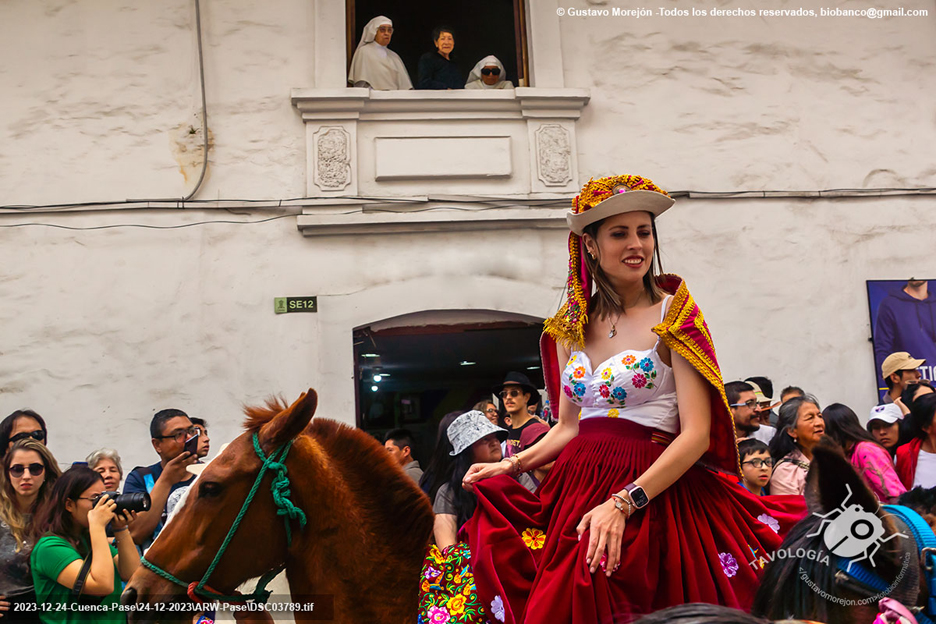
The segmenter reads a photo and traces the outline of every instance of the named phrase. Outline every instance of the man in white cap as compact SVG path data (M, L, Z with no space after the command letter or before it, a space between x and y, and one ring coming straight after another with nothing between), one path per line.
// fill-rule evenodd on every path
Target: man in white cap
M393 31L392 21L384 16L378 16L371 20L365 27L360 41L354 55L349 72L348 82L355 87L367 87L377 90L408 90L414 88L400 56L387 47L390 42Z
M882 376L888 389L882 400L882 404L894 403L900 396L907 386L918 383L921 378L921 374L917 369L926 362L922 359L915 359L907 352L897 352L889 355L882 363Z
M902 412L896 404L891 403L875 406L871 411L867 424L867 428L876 441L884 447L893 457L898 444L900 424L903 417Z

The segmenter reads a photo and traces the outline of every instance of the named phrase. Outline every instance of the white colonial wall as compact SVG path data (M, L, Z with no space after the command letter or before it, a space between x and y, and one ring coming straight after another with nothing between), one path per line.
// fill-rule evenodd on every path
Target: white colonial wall
M153 411L173 405L209 419L214 442L232 438L240 427L240 406L281 391L289 400L311 385L321 393L320 414L353 423L352 329L374 321L421 310L488 309L544 317L557 308L565 272L565 233L555 226L563 209L546 210L535 228L516 221L481 232L452 229L429 233L304 236L288 210L234 203L233 214L203 206L181 210L140 210L0 215L0 415L30 405L51 421L51 447L62 462L75 461L97 446L116 446L129 466L153 461L146 428ZM617 172L640 173L673 190L714 191L936 186L932 103L936 44L933 2L908 1L906 8L930 8L931 18L824 20L736 18L548 19L558 2L543 0L530 23L554 34L538 40L540 87L575 89L591 96L575 126L579 180ZM33 0L7 0L0 24L0 126L0 205L179 197L189 191L198 175L199 103L193 4L187 0L155 3ZM933 198L924 196L857 199L683 199L659 223L665 267L686 277L713 330L726 378L766 373L779 386L796 383L816 392L824 403L845 401L863 415L875 396L864 281L936 272L929 257L936 220ZM341 0L202 1L211 151L209 175L197 198L280 200L307 194L307 127L291 99L293 89L335 89L344 56L319 50L343 50L343 32L323 26L344 14ZM211 220L252 221L280 214L286 218L255 225L218 224L166 230L131 228L78 231L13 225L42 222L85 228L125 223L165 226ZM273 296L319 295L319 314L273 315ZM664 0L663 6L704 7L704 2ZM577 0L563 6L610 8ZM543 59L560 57L562 73Z

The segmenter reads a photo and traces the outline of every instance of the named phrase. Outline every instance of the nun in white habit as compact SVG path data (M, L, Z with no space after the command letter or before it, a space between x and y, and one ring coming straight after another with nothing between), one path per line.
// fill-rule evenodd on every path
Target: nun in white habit
M496 56L489 55L477 63L472 70L465 87L467 89L505 89L514 88L514 84L506 79L506 72L503 65Z
M348 80L354 87L367 87L377 90L403 90L414 89L408 74L400 56L387 47L392 35L392 21L383 15L372 19L366 26L352 60Z

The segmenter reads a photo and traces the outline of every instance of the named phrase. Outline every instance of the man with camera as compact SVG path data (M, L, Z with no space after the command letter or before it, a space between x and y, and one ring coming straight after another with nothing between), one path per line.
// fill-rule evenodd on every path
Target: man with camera
M196 452L200 436L186 413L176 409L165 409L155 414L151 422L150 429L153 446L161 460L150 466L134 468L127 477L123 493L148 492L151 498L150 510L138 514L136 521L130 525L130 531L135 543L145 551L158 535L165 521L165 507L170 494L177 489L189 485L195 477L185 469L196 462L198 458Z

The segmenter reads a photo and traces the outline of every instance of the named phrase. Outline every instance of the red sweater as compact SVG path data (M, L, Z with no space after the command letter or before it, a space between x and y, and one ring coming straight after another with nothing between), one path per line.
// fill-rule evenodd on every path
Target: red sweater
M901 481L908 491L912 489L919 455L923 439L915 438L908 443L898 447L896 454L896 471Z

